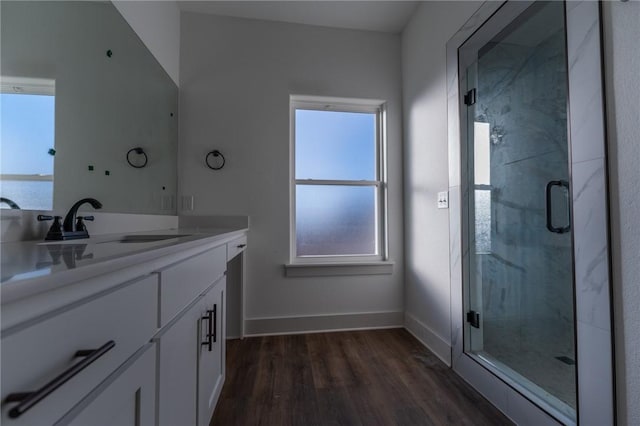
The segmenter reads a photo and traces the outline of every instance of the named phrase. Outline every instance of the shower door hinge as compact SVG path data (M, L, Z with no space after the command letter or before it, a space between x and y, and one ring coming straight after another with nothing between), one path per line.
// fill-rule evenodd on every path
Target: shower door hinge
M475 88L468 91L466 95L464 95L464 101L465 105L470 106L475 104L476 102L476 90Z
M480 328L480 314L474 311L468 311L467 314L466 318L470 325L476 328Z

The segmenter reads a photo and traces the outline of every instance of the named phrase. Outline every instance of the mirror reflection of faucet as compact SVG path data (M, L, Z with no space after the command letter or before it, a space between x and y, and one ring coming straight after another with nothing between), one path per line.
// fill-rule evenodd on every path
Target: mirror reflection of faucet
M62 260L68 269L72 269L76 268L76 261L91 259L94 257L93 253L84 254L87 244L54 244L46 246L52 261L48 262L38 262L35 267L39 269L46 267L60 264Z
M62 224L60 222L61 216L38 215L36 220L41 221L52 220L54 221L49 230L45 240L55 240L53 241L90 238L84 221L94 221L94 216L76 216L80 206L86 203L90 204L94 209L98 209L102 208L102 204L94 198L85 198L78 201L71 207Z
M8 205L11 209L20 209L20 208L17 203L16 203L12 200L8 198L2 197L0 197L0 203L4 203Z

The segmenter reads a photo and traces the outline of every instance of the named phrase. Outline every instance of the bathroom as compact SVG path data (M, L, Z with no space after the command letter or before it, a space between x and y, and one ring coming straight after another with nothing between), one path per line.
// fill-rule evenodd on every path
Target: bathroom
M147 147L151 167L156 155L174 158L160 176L176 176L164 182L124 163L121 170L95 163L92 176L83 162L84 176L70 176L78 190L67 197L54 195L54 208L31 213L2 210L3 239L42 239L51 222L36 223L36 214L63 215L78 198L95 197L105 206L99 211L81 210L96 217L87 227L92 235L164 229L162 224L149 228L149 223L196 217L249 217L248 246L244 259L244 336L371 328L404 327L445 364L451 366L455 341L453 317L457 292L452 283L449 247L458 237L450 228L452 211L459 208L452 193L449 136L447 44L482 6L479 2L387 2L362 3L355 9L346 1L340 14L310 2L306 9L296 2L235 5L231 2L114 2L115 6L178 88L177 124L154 138L174 131L179 142L175 152L159 154ZM385 258L376 265L360 265L358 270L342 265L342 273L319 266L297 267L291 256L291 95L359 99L378 99L386 101L386 225ZM602 2L603 53L608 173L608 199L615 376L615 421L619 424L640 424L640 365L637 355L639 347L638 228L634 213L639 201L633 185L640 180L637 169L638 149L632 138L638 127L637 82L634 77L638 64L638 2ZM127 58L121 50L107 44L95 52L106 65ZM119 133L92 132L88 125L83 137L105 141L93 150L107 148ZM143 130L113 155L120 161L129 149L147 144ZM216 150L224 155L225 167L213 171L205 163L207 154ZM127 187L146 179L155 192L127 192ZM438 193L449 191L449 209L438 209ZM144 199L158 207L157 211L137 207L137 199ZM56 161L64 157L56 139ZM102 70L95 70L104 79L114 75ZM66 56L61 44L52 53ZM55 179L65 179L55 165ZM57 85L56 97L65 92Z

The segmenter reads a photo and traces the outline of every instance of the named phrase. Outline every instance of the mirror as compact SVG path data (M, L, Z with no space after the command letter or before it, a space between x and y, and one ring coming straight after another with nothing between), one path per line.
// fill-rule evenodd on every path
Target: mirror
M110 2L36 1L1 1L0 6L0 34L1 132L0 195L3 199L0 208L11 208L10 201L24 210L54 210L56 214L64 214L75 201L85 197L96 198L102 202L104 212L176 215L178 104L178 88L120 14Z

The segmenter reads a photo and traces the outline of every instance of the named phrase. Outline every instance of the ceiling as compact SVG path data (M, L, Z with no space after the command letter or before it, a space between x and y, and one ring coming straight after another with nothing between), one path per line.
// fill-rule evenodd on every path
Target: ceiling
M235 17L304 24L331 27L397 33L402 31L418 5L419 1L333 1L312 0L296 1L181 1L177 1L181 11L185 11Z

